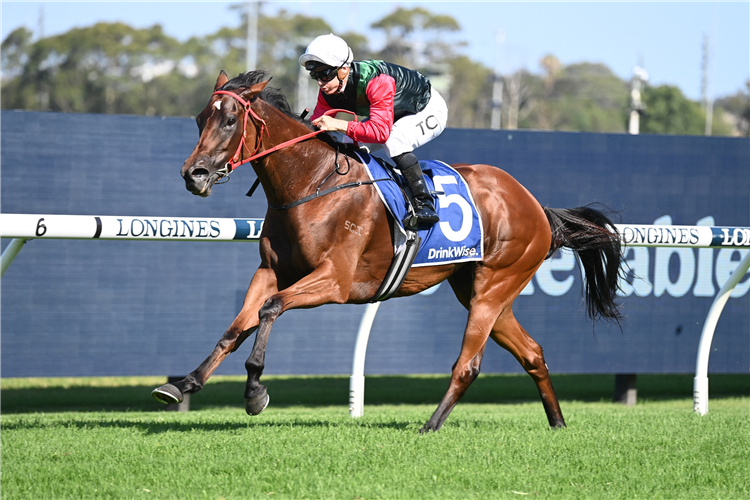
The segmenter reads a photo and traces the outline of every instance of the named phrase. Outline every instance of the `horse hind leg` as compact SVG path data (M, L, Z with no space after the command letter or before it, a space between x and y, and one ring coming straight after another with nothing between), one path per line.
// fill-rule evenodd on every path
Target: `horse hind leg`
M457 298L469 311L466 328L464 334L460 355L453 367L451 380L448 390L434 413L420 431L421 433L439 430L459 400L479 374L482 359L487 341L498 318L506 308L510 308L512 302L532 275L534 271L515 272L515 268L500 274L474 266L467 266L449 278L449 282Z
M497 312L492 311L491 303L482 304L474 304L470 310L459 356L453 367L451 379L448 389L434 413L421 429L420 433L439 430L455 406L479 374L482 359L487 340L492 326L492 318L496 318Z
M517 359L524 369L532 378L537 386L551 428L567 427L564 420L549 374L548 368L545 362L542 348L532 339L515 318L511 307L508 307L497 319L490 335L495 342L508 351Z
M435 432L441 428L455 406L475 379L479 374L485 346L486 346L486 338L485 343L468 362L462 362L461 356L453 366L452 376L449 388L438 407L430 418L419 431L421 434L432 431Z

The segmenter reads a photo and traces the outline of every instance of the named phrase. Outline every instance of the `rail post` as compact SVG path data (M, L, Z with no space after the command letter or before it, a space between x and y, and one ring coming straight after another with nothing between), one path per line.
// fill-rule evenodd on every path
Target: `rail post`
M701 333L696 364L696 373L694 379L694 402L693 411L701 415L708 413L708 365L712 340L720 316L733 290L744 276L750 267L750 252L748 252L740 262L737 267L723 286L712 303Z
M14 238L8 246L2 253L0 260L0 276L4 275L6 271L28 239L26 238Z
M354 418L363 416L364 400L364 385L365 383L364 370L367 346L372 325L381 302L367 303L367 305L360 322L355 345L355 349L353 359L352 374L350 377L349 408L350 416Z

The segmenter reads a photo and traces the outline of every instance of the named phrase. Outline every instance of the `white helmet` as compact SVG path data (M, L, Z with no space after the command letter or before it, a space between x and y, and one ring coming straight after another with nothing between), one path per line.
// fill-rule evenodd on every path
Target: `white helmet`
M339 37L333 34L317 36L308 46L305 52L299 59L299 63L307 69L312 69L308 63L324 64L336 68L349 65L353 60L353 54L347 43Z

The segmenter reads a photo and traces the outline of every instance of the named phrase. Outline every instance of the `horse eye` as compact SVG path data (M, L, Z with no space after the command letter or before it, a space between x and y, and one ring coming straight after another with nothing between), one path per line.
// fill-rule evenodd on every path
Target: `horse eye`
M232 118L229 118L227 121L227 126L232 126L236 123L236 119Z

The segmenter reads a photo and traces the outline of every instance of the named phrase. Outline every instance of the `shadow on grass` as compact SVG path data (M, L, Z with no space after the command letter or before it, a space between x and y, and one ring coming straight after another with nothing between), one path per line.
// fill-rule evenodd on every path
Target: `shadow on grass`
M88 411L163 411L165 406L151 398L151 387L143 385L125 385L116 387L76 387L20 388L3 389L0 393L1 411L5 414L43 412ZM322 376L318 377L278 378L271 377L263 380L271 396L274 407L303 406L348 406L349 378L340 376ZM365 405L422 404L438 405L448 386L449 376L368 376L366 380ZM467 403L513 403L540 400L532 379L526 375L491 375L480 375L461 401ZM560 401L611 401L614 388L614 375L553 375L553 382ZM638 400L692 399L693 375L680 375L638 375ZM244 382L240 380L219 380L209 382L201 392L192 395L190 405L192 410L229 406L244 409ZM710 398L750 396L750 375L746 374L710 375Z
M218 431L223 432L237 430L256 429L286 429L291 427L308 428L335 428L344 425L348 426L357 425L370 428L404 430L421 428L422 424L411 421L368 422L356 421L348 419L344 423L340 420L334 421L314 416L308 418L296 416L293 420L281 422L272 418L267 420L262 417L246 418L243 422L197 422L193 420L189 422L182 422L178 419L167 419L163 422L143 421L135 419L123 419L119 418L93 421L89 420L82 421L70 420L65 420L65 427L81 429L103 428L134 429L147 434L158 434L168 432L192 432L196 431L211 432ZM7 431L41 428L48 428L50 423L42 421L28 421L23 419L13 422L3 423L3 429ZM424 415L426 420L429 415Z

